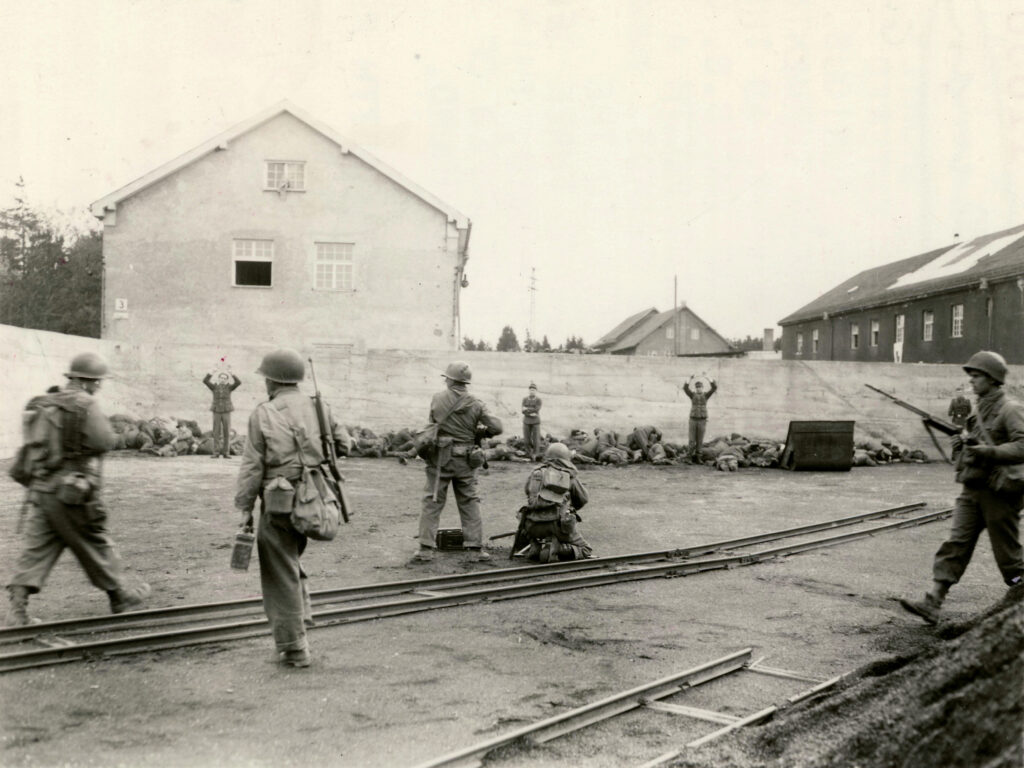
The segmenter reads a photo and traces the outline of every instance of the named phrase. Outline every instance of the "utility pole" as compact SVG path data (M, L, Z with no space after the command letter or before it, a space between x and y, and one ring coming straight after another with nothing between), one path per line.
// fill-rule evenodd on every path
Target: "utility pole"
M535 345L537 340L532 337L535 327L536 291L537 293L535 268L531 268L530 284L528 290L530 294L529 325L527 329L527 337L532 340Z
M679 352L679 344L678 340L679 330L679 318L677 292L677 286L678 278L674 274L673 309L673 344L674 356L678 358Z

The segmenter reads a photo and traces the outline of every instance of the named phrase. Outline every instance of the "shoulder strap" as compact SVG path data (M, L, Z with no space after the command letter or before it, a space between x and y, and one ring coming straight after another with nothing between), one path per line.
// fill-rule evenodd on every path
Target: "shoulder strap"
M440 419L436 422L439 427L444 424L447 419L467 400L471 397L471 396L467 393L460 396L444 413Z

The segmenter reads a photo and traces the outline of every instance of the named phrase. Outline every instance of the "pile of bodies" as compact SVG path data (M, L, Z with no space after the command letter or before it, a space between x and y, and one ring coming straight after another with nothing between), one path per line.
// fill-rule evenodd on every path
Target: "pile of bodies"
M546 435L541 442L541 453L552 441L569 445L576 465L618 465L642 463L665 465L701 463L726 472L748 467L777 467L784 447L781 441L761 438L748 438L737 433L716 437L702 447L699 462L695 461L687 445L664 440L661 430L653 426L642 426L625 433L599 428L589 432L575 428L568 436ZM126 415L114 415L109 419L117 437L116 449L132 449L155 456L210 455L215 452L212 431L202 432L196 421L163 417L140 420ZM348 430L352 438L351 456L377 458L394 457L404 462L415 457L412 429L400 429L379 435L369 428L351 425ZM869 438L856 443L853 459L853 466L874 466L898 462L923 462L928 460L923 452L892 442ZM488 462L500 461L531 462L532 458L522 437L484 439L481 444ZM244 449L244 437L231 430L230 453L237 456Z
M116 436L115 450L133 450L152 455L164 457L195 454L211 455L215 452L212 431L203 432L196 421L165 417L156 417L146 420L137 419L123 414L114 414L109 420ZM232 430L230 442L230 453L234 455L241 454L245 439Z

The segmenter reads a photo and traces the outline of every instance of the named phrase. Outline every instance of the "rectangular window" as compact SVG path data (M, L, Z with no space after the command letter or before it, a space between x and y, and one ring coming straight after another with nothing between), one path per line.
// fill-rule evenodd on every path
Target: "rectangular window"
M876 347L879 345L880 327L880 322L872 319L870 329L871 336L870 339L870 343L872 347Z
M668 325L665 329L665 339L675 339L675 329L673 325Z
M904 340L905 321L905 317L903 314L895 315L895 344L902 344Z
M299 161L266 161L265 189L279 191L305 191L305 162Z
M922 314L922 337L923 341L933 341L934 325L934 312L926 309Z
M233 240L233 285L243 287L272 287L272 267L274 252L274 240Z
M955 338L959 338L963 336L964 313L964 304L954 304L951 309L951 336Z
M316 242L315 268L315 288L320 290L349 291L353 290L353 243L329 242Z
M800 357L803 353L803 346L804 338L803 333L797 333L796 338L796 355Z
M690 333L690 339L696 341L700 339L700 328L691 328Z
M851 349L855 350L859 348L859 323L851 323L851 332L850 341Z
M819 348L819 329L812 329L812 354L817 355Z

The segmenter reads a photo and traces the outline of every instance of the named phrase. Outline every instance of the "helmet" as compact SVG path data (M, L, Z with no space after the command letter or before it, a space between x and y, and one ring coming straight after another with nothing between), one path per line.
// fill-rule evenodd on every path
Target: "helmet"
M545 460L552 459L557 459L566 462L571 462L571 453L569 448L563 443L555 442L549 445L546 450L544 456Z
M979 371L988 375L1000 385L1004 384L1008 370L1005 359L998 353L990 351L979 351L972 356L962 368L969 373L973 370Z
M90 352L86 352L73 357L68 370L64 375L69 378L99 380L105 378L108 374L109 369L105 361L97 354Z
M256 372L265 378L279 383L294 384L304 380L305 364L299 353L291 349L282 348L273 351L264 356L260 366Z
M472 377L472 373L468 363L461 361L457 361L451 363L447 366L443 375L446 378L459 383L470 383Z

